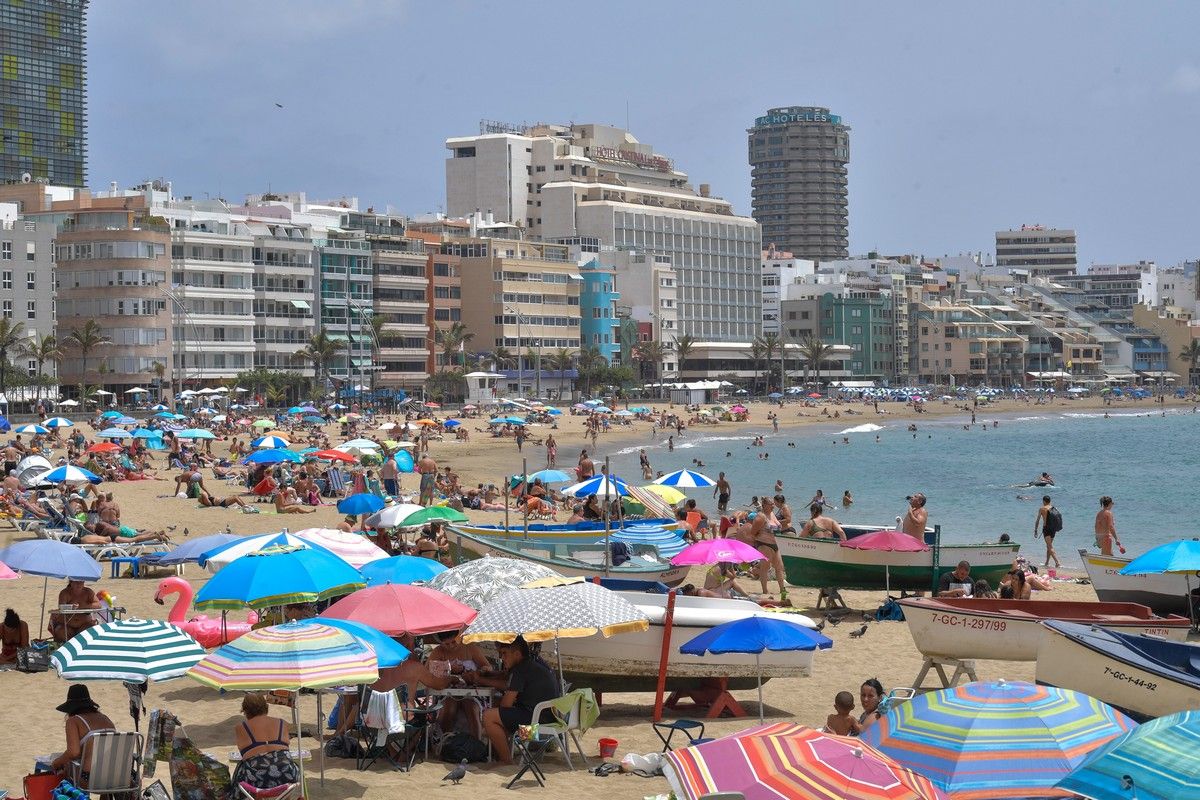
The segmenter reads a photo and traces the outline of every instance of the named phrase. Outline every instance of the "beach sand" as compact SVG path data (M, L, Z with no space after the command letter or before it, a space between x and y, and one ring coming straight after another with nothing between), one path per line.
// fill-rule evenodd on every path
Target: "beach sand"
M817 653L811 678L773 679L764 688L767 721L793 720L819 727L832 709L833 696L843 689L856 693L862 680L875 676L888 688L910 685L922 663L904 623L872 623L864 637L854 640L847 635L859 626L851 620L825 631L836 643L831 650ZM9 671L0 673L0 690L7 724L0 726L0 787L19 793L21 777L32 770L34 756L63 749L62 715L53 708L64 699L68 685L53 673L30 675ZM305 516L245 515L233 510L200 508L195 502L171 497L169 479L108 484L123 508L123 519L142 529L175 525L174 540L181 543L185 526L195 536L231 529L240 534L335 525L340 517L331 505ZM477 798L507 797L503 787L516 768L472 769L462 789L439 784L448 767L438 762L419 764L411 774L393 772L379 765L367 772L355 772L352 761L328 760L324 785L311 782L311 798L380 797L399 789L470 793ZM172 710L201 749L224 758L233 747L233 728L239 721L240 694L224 696L185 678L152 687L146 706ZM661 745L650 726L654 695L608 693L597 725L582 737L593 767L600 737L619 739L618 753L659 751ZM441 465L450 464L466 484L500 481L502 475L520 471L520 457L512 440L494 440L473 431L485 421L471 421L471 442L433 442L431 452ZM559 794L602 791L610 798L640 798L669 790L666 781L617 774L600 780L582 770L568 771L556 754L546 760L549 788ZM157 579L109 578L109 564L103 563L103 577L93 588L109 590L132 616L166 619L167 609L152 602ZM43 580L27 576L0 584L0 608L13 607L27 620L36 637ZM90 683L92 694L121 729L129 729L126 692L120 684ZM581 418L559 417L559 465L570 469L584 443ZM1034 663L979 661L979 679L1033 680ZM601 435L597 457L648 439L647 422ZM894 421L912 416L912 409L888 403L889 414L880 421L868 406L841 406L846 427L869 422ZM781 436L802 434L798 428L829 421L819 409L784 407ZM722 423L711 428L725 436L730 432L769 429L764 404L751 404L752 419L745 423ZM1048 596L1053 599L1095 600L1091 587L1061 581ZM732 733L755 723L753 719L726 719L707 721L707 736ZM883 592L844 592L852 609L874 610L883 599ZM1007 400L979 413L980 422L1001 414L1028 410L1031 406ZM1103 406L1098 400L1062 402L1035 408L1054 411L1076 411ZM816 600L816 589L794 589L788 593L796 607L811 609ZM316 719L315 699L303 697L300 718L310 731ZM967 412L933 402L917 419ZM530 471L544 465L544 448L525 445ZM757 713L754 690L735 693L752 717ZM208 574L189 564L186 576L197 588ZM28 537L14 530L0 530L0 544ZM1120 410L1156 411L1157 405L1121 403ZM664 470L687 466L682 453L675 463L654 465ZM234 492L208 479L217 496ZM64 582L51 580L51 605ZM310 776L317 774L319 754L308 765ZM846 421L846 407L865 412ZM474 515L495 522L500 514ZM305 738L305 746L317 752L315 741ZM166 780L166 765L159 765L158 776ZM534 436L545 436L546 428L533 428ZM214 453L224 453L224 445L214 442ZM405 488L416 486L411 476L406 476ZM797 410L812 416L795 418ZM537 785L527 779L519 787ZM681 711L673 716L695 716Z

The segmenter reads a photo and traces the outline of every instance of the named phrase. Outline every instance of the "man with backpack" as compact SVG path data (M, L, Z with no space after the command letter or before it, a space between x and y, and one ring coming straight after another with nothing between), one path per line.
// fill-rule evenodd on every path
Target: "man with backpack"
M1053 547L1055 536L1062 530L1063 524L1061 512L1052 503L1049 495L1042 497L1042 505L1038 510L1035 520L1034 533L1035 540L1040 532L1045 541L1046 551L1046 560L1043 566L1049 568L1052 558L1056 569L1061 567L1061 563Z

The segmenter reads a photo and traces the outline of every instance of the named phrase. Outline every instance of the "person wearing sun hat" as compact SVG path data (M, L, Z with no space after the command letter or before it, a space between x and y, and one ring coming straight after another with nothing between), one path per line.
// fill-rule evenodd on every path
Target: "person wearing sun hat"
M65 702L57 706L56 710L67 715L65 726L66 750L52 761L51 767L56 773L67 774L69 766L81 764L83 758L82 742L87 733L99 731L116 731L115 726L111 719L101 712L98 706L90 696L88 688L82 684L74 684L69 687ZM86 788L86 775L81 775L82 788Z

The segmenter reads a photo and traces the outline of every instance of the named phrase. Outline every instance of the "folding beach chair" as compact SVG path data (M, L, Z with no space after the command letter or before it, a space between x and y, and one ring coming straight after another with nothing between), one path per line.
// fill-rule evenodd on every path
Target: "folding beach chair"
M72 762L70 776L71 782L90 795L109 795L124 800L133 800L139 796L141 788L141 754L143 738L139 733L107 731L94 731L86 734L81 742L82 759L78 762Z
M331 468L328 473L328 480L326 490L326 496L336 498L345 497L346 487L345 475L340 468Z

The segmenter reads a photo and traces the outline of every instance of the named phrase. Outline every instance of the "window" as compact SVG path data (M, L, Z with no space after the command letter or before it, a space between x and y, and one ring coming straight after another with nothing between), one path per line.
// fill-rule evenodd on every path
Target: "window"
M850 331L852 335L862 335L863 330L861 325L852 325Z
M32 320L36 319L36 301L31 300L27 302L27 318Z
M32 261L36 260L36 243L32 241L26 243L26 261Z
M12 271L8 270L5 270L0 277L0 287L6 290L10 290L13 288L12 283Z
M27 368L29 377L37 377L37 372L38 362L33 359L27 360Z
M26 282L28 290L35 290L36 286L36 273L31 271L27 273L27 278Z
M3 310L3 317L6 319L12 319L13 315L13 301L9 300L4 300L2 308Z
M13 245L12 241L5 241L0 244L0 259L5 260L12 260L13 255Z

